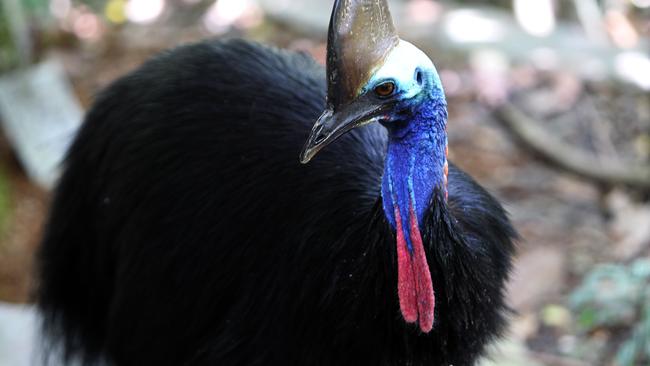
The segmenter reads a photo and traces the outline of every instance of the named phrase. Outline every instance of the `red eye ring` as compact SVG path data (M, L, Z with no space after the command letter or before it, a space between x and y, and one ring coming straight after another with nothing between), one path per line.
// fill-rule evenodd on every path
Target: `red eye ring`
M380 97L384 98L392 96L394 94L396 87L395 83L388 81L390 82L385 82L375 87L374 92Z

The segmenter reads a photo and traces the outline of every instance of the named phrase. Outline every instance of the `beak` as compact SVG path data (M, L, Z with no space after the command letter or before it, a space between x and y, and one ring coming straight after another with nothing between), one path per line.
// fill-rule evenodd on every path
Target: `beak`
M361 92L374 70L382 64L387 56L399 42L388 7L387 0L335 0L329 27L327 57L327 107L314 126L300 158L303 164L307 163L323 148L351 129L381 120L392 103L378 103L362 96Z
M306 144L303 149L300 158L301 164L306 164L322 149L333 142L346 133L355 128L367 125L376 122L381 121L392 106L392 103L376 104L364 103L364 101L360 100L337 112L329 108L325 110L314 125Z

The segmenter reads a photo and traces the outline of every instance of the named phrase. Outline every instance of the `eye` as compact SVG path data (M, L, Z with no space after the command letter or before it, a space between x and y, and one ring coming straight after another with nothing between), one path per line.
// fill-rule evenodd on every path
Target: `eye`
M374 92L380 97L384 98L392 96L394 94L396 87L395 83L388 81L390 82L385 82L375 87Z

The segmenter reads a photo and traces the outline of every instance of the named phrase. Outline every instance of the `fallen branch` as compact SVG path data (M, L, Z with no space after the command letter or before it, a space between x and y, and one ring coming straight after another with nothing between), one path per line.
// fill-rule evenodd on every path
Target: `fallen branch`
M620 185L628 186L650 192L650 165L633 164L610 158L597 158L592 155L570 145L562 141L556 136L544 129L539 122L526 115L516 107L511 104L506 104L495 109L494 116L522 145L552 165L575 175L607 186Z

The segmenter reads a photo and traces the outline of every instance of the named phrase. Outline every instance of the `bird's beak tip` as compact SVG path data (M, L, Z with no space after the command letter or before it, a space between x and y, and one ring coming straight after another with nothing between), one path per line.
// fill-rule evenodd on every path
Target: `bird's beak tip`
M317 147L308 142L308 143L304 148L300 155L299 159L301 164L305 165L309 163L311 161L318 151Z
M304 153L300 155L300 163L304 165L308 164L311 160L311 159L312 158Z
M309 142L305 147L302 152L300 156L300 160L301 164L305 165L311 162L314 158L325 146L329 144L330 141L321 141L317 143L313 142L311 138Z

